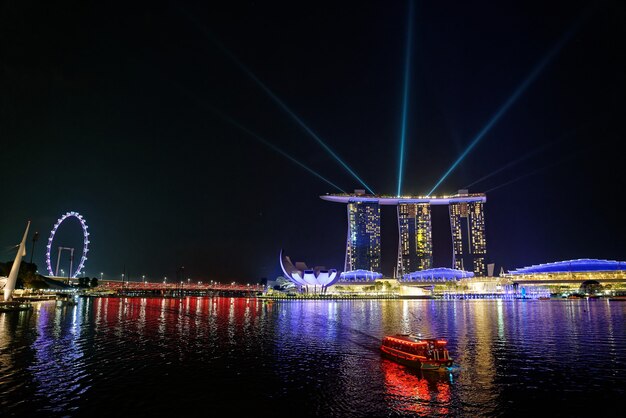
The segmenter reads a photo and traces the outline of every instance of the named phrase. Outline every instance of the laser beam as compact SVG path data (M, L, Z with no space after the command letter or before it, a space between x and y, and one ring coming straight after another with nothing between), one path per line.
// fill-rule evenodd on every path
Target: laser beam
M309 167L299 161L284 151L267 140L244 126L212 106L208 106L213 112L232 125L258 140L260 142L273 150L316 177L345 194L348 193L347 192Z
M176 85L181 93L194 100L198 105L211 111L230 124L236 127L256 139L260 142L294 163L321 180L345 194L347 194L347 192L309 167L304 164L267 140L246 127L207 102L196 97L191 91L181 84L174 80L172 84Z
M559 143L568 138L572 136L577 130L572 130L564 135L560 138L554 141L548 142L540 146L518 158L508 163L486 175L462 188L467 189L507 169L529 158L538 153L544 149L555 144Z
M573 152L560 160L553 163L540 168L511 180L490 189L485 191L484 193L489 193L506 186L536 174L549 168L553 167L566 161L570 159L575 156L578 152Z
M207 30L203 26L198 24L194 18L184 11L187 18L195 23L198 28L200 28L204 35L213 43L225 54L251 79L277 104L314 139L347 171L371 193L375 194L373 190L331 149L312 129L308 127L300 117L294 112L268 87L246 66L227 48L220 42Z
M401 197L401 191L403 175L404 150L405 146L406 130L407 121L408 101L409 83L410 79L409 75L410 71L412 37L412 24L414 9L412 0L410 0L409 3L408 26L405 60L404 85L403 101L402 122L400 144L398 178L397 197Z
M349 167L347 163L342 160L315 132L304 123L301 118L297 115L260 80L229 51L222 45L219 42L215 41L220 47L248 76L254 80L261 89L285 111L289 115L336 160L342 166L358 181L371 193L374 194L373 190Z
M460 163L467 155L490 130L517 100L529 86L534 81L553 58L563 47L567 43L574 33L578 25L571 29L556 43L536 66L517 89L513 93L508 99L492 117L488 122L478 133L468 146L455 161L430 191L426 196L430 196L437 188Z

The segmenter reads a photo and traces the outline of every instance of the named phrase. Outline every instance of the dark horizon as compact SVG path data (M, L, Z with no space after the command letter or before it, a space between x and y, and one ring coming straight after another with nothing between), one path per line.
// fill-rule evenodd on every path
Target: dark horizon
M176 276L181 266L192 279L250 282L281 275L278 259L281 248L294 260L343 270L346 228L345 206L320 200L320 195L365 188L356 176L379 194L397 193L403 114L406 109L402 194L426 195L450 169L433 195L452 194L462 188L486 193L485 211L488 257L496 264L495 273L534 264L581 258L626 260L626 248L619 195L626 184L619 144L624 140L626 7L619 1L479 2L470 4L414 2L409 67L406 78L409 0L389 4L383 1L298 3L237 1L216 5L197 1L84 4L70 1L58 3L17 2L0 5L0 135L2 142L4 199L0 211L1 261L9 261L29 219L40 234L33 259L41 272L49 231L61 215L72 210L84 215L92 236L85 272L90 277L146 277L153 280ZM397 226L390 213L382 213L383 274L392 275L397 250ZM71 246L79 246L80 230L68 223L59 234ZM25 260L30 260L30 240Z

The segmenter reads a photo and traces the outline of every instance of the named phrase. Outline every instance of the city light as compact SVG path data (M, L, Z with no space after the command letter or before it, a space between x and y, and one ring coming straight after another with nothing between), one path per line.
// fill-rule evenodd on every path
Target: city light
M403 102L402 121L399 158L398 181L397 196L401 197L401 192L403 173L404 153L406 132L408 105L410 65L412 38L413 2L414 1L409 1L408 28L405 60L404 83Z

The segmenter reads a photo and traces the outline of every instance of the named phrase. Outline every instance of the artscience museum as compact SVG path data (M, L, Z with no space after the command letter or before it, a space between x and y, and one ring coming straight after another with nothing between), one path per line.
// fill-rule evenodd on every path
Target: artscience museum
M299 262L293 263L289 256L284 255L283 250L280 251L280 260L281 268L286 277L290 280L302 291L306 292L325 293L328 287L332 285L340 279L336 269L327 269L323 266L317 266L313 268L309 268L304 262Z

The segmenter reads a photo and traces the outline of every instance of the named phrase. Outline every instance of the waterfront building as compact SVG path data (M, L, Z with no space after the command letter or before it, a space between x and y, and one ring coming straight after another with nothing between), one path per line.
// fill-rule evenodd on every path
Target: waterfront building
M291 280L301 291L310 292L308 291L324 293L328 287L332 285L340 278L336 269L327 269L323 266L317 266L313 268L309 268L304 262L299 262L293 263L289 256L285 256L281 248L279 259L282 271L287 279Z
M626 280L626 261L622 261L595 259L576 259L563 261L539 264L516 269L508 272L507 276L514 277L521 280L545 280L558 279L567 280L612 279Z
M403 275L399 280L400 282L413 283L421 283L425 282L432 283L454 281L459 281L468 278L472 278L475 276L473 272L447 268L435 268L427 270L417 271Z
M383 274L372 271L366 270L361 269L361 270L348 271L340 273L340 278L338 283L343 283L350 282L348 283L357 282L373 282L383 278Z
M555 293L577 292L583 283L589 281L596 281L610 293L621 293L626 292L626 261L621 261L597 259L574 259L563 261L539 264L516 269L499 276L518 286L530 287L535 286L550 286Z
M471 194L466 190L461 190L455 195L438 197L422 196L401 196L367 195L364 190L355 190L354 194L328 194L319 197L323 200L347 204L348 214L348 229L345 271L362 269L380 272L381 247L380 236L380 205L397 205L398 233L398 249L395 276L400 277L412 272L426 270L433 267L432 220L431 205L447 205L449 209L449 216L452 234L453 259L450 267L459 270L470 270L479 277L487 275L486 257L487 253L484 210L485 194Z

